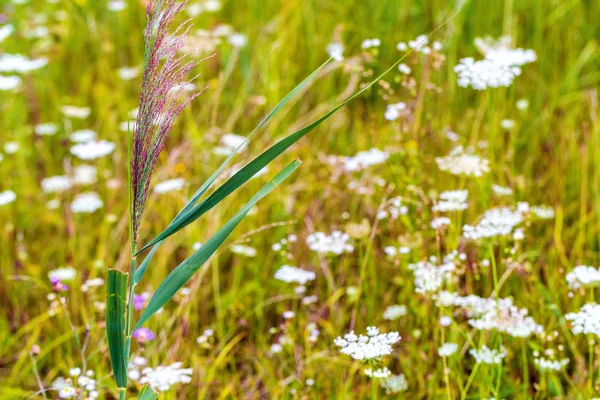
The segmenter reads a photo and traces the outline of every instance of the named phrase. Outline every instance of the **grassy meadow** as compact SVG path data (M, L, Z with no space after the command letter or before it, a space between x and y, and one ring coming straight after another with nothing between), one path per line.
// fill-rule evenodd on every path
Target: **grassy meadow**
M298 170L253 208L223 245L173 299L144 325L151 331L133 341L128 397L137 399L145 369L179 363L184 370L159 391L162 399L600 399L600 308L593 309L600 273L600 203L600 2L583 0L425 1L406 0L190 1L178 19L192 18L185 59L205 59L194 69L196 90L206 89L178 118L155 168L140 233L143 245L163 231L190 197L237 146L286 94L329 58L332 43L343 46L343 57L334 57L239 152L218 179L218 185L275 142L326 114L402 58L401 64L321 124L223 202L162 244L135 290L141 309L169 272L198 249L271 178L295 158L303 162ZM0 11L0 399L120 398L112 375L105 329L106 278L109 267L129 271L129 236L128 139L140 98L146 16L143 0L1 0ZM496 45L484 38L511 37L509 48L533 49L536 61L521 64L508 84L479 90L460 84L455 67L467 56L481 61ZM364 335L371 326L402 336L385 355L362 361L345 354L337 338L351 331ZM284 265L302 268L279 279L274 275ZM474 357L485 346L495 351L492 357ZM383 369L380 376L367 376L366 368ZM72 397L60 397L67 386L76 390ZM88 370L91 387L80 381ZM23 55L27 60L8 59L7 55ZM501 224L505 231L487 235Z

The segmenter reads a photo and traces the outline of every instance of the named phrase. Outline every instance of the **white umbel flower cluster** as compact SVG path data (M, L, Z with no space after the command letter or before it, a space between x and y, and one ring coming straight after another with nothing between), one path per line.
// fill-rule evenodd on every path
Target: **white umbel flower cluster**
M474 154L470 151L465 151L462 146L457 146L446 156L442 157L436 157L435 160L440 170L449 172L454 175L462 175L480 177L489 172L489 163L487 159L484 159Z
M458 85L462 87L471 87L476 90L484 90L488 88L509 87L513 82L514 78L521 74L521 66L536 61L537 57L534 50L514 49L510 48L510 38L502 38L496 42L489 40L487 42L481 39L476 39L476 43L485 56L483 60L476 61L471 57L461 59L459 64L454 67L454 71L458 74Z
M366 151L362 151L358 152L355 156L351 157L344 157L344 170L351 172L362 170L373 165L381 164L387 160L389 156L387 152L374 148Z
M569 313L565 315L566 319L572 322L572 331L576 334L593 334L600 337L600 305L593 303L586 303L577 313Z
M445 343L439 348L438 349L438 355L441 357L447 357L455 353L458 349L458 345L455 343Z
M519 209L515 210L507 207L502 207L487 210L478 224L474 226L468 225L463 226L463 236L468 239L477 240L499 236L504 236L510 234L516 226L523 222L523 214Z
M348 355L357 360L369 360L378 358L392 353L392 345L400 341L401 338L397 331L383 334L379 333L379 329L375 327L367 327L367 335L357 335L352 331L344 335L344 337L338 337L334 340L334 344L339 347L342 354Z
M395 320L407 314L407 307L404 305L393 305L387 307L383 314L383 319L386 320Z
M439 196L440 200L433 206L433 211L443 212L456 211L461 211L467 209L468 190L454 190L442 192Z
M455 293L441 291L437 299L439 305L461 307L469 318L468 323L475 328L479 330L492 330L494 329L514 337L528 337L534 334L541 334L543 331L543 327L535 322L533 318L528 315L528 309L520 309L514 305L512 299L508 298L497 299L493 298L484 298L474 295L462 297Z
M283 265L275 272L274 278L289 283L294 282L303 285L310 281L314 280L316 278L316 274L314 272L288 265Z
M388 395L405 391L408 389L408 385L405 376L402 374L398 375L394 375L380 382L380 386L385 389L386 393Z
M537 356L534 360L535 366L541 371L560 371L569 363L569 359L567 358L560 360L554 360L541 357L537 358Z
M182 364L180 361L167 366L159 366L153 369L149 367L142 369L141 374L140 383L144 384L148 384L156 390L161 391L167 391L172 386L180 383L187 384L191 382L191 376L194 371L190 368L181 368Z
M433 264L429 262L420 262L407 265L413 271L415 278L416 293L427 294L435 293L440 290L445 282L451 281L454 277L455 265L451 262L447 262L439 266Z
M483 345L481 349L471 349L469 352L475 359L477 363L492 364L501 364L502 360L506 355L506 351L504 349L500 351L495 349L489 349L487 346Z
M329 235L322 232L316 232L307 236L306 243L310 249L318 253L325 254L330 253L338 255L345 253L352 253L354 250L354 246L350 243L350 239L349 235L340 231L334 231Z
M385 368L379 368L375 370L371 369L373 368L368 368L364 370L365 375L375 379L382 379L389 378L392 374L390 370L388 368L384 367Z
M597 269L591 266L585 266L581 265L576 267L566 275L566 279L568 283L569 288L573 289L577 289L583 287L600 285L600 269Z
M512 84L515 77L521 75L521 69L516 66L511 66L497 63L491 60L485 59L476 61L471 57L467 57L461 59L454 69L458 76L457 84L461 87L471 87L476 90L484 90L488 88L508 87Z

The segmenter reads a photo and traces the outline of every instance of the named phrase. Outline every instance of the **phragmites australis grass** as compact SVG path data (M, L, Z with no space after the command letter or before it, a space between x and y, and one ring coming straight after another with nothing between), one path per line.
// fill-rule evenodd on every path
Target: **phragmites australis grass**
M144 33L145 49L144 64L138 116L133 130L132 151L130 164L131 172L132 208L132 244L134 248L138 240L138 233L148 193L152 172L160 153L164 147L165 140L179 114L194 99L202 93L200 92L187 97L182 94L184 87L194 79L188 79L189 73L201 62L196 60L184 61L186 54L179 54L185 43L191 22L188 18L171 33L170 28L178 14L187 5L187 0L180 2L173 0L151 0L147 6L147 25Z

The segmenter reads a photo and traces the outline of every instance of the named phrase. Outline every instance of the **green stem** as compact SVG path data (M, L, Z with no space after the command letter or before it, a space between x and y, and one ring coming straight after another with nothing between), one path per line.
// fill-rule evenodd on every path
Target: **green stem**
M135 244L132 249L132 257L129 280L129 285L128 300L126 314L126 333L125 352L124 356L125 360L129 361L132 334L131 330L132 330L133 305L134 289L135 286L134 281L134 277L136 265L135 249L136 251ZM126 388L120 388L120 400L126 400Z

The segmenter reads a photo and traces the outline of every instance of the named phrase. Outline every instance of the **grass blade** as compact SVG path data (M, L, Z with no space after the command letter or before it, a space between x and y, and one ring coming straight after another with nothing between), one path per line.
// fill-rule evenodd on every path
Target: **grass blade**
M141 390L138 397L138 400L154 400L158 399L159 394L147 384L145 384Z
M137 329L164 305L193 275L214 253L255 204L269 193L299 167L301 161L295 160L287 166L265 185L239 210L237 214L233 217L195 253L184 261L172 271L160 285L150 300L139 321L135 329Z
M261 127L267 123L270 119L288 103L294 95L298 93L308 82L312 80L325 65L329 63L331 59L329 59L316 69L282 99L273 109L253 130L248 136L227 158L219 167L195 193L186 204L176 217L173 222L178 218L189 211L200 198L212 185L218 176L224 169L230 161L247 143Z
M288 136L272 146L245 166L240 170L206 199L195 206L187 207L191 205L189 203L185 208L187 211L180 213L166 229L141 249L138 253L165 239L193 222L216 205L278 156L296 142L318 126L330 117L341 108L348 104L367 90L397 66L410 52L398 60L368 84L318 119Z
M127 386L127 361L125 353L126 306L128 274L116 269L109 269L107 277L106 323L108 343L113 372L118 388L124 388Z
M149 243L140 249L136 254L139 254L150 247L165 239L189 224L194 221L217 204L222 198L216 203L200 212L197 211L193 214L198 215L190 222L189 220L194 206L212 185L231 160L239 151L252 137L252 136L276 114L309 82L332 60L328 59L316 69L285 96L257 126L243 142L238 146L206 181L202 185L187 202L171 222L168 227ZM181 225L181 221L189 221L184 226ZM230 194L233 190L227 193L223 198Z
M154 246L143 261L136 270L135 272L134 279L134 283L137 285L141 280L146 270L154 255L162 243L162 241L161 241Z

